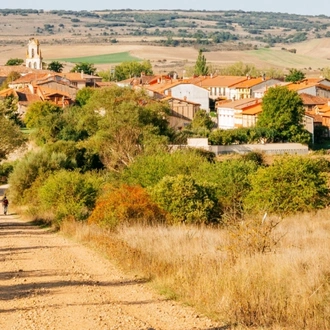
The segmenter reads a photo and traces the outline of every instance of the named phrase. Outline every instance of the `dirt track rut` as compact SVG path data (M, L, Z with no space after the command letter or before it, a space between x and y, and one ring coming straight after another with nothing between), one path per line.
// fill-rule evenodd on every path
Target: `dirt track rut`
M104 329L129 330L190 330L195 329L210 330L221 329L208 319L197 314L190 308L173 301L169 301L153 292L147 285L133 276L126 275L119 270L109 261L94 251L80 244L76 243L48 230L33 226L12 214L5 216L0 214L0 330L27 330L31 329L42 330L64 330L76 329L83 330L87 329L94 330Z

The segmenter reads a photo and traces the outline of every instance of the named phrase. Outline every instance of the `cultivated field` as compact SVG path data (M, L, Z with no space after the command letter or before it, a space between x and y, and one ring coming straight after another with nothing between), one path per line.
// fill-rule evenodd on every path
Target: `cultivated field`
M180 71L186 67L193 66L196 60L198 53L197 49L190 47L168 47L144 45L139 44L130 38L130 41L120 41L116 44L74 44L70 46L66 44L60 44L54 45L41 43L41 48L45 63L55 60L67 58L77 58L80 62L86 57L122 53L129 52L130 56L144 60L150 60L153 66L155 73L163 73L175 69ZM239 61L250 64L254 64L259 68L271 68L271 67L283 69L294 68L302 69L311 74L318 73L321 68L330 66L330 60L327 59L328 55L327 50L330 49L330 39L323 39L319 40L313 40L295 45L298 53L294 54L277 48L253 50L249 51L213 51L205 53L208 63L212 64L216 67L222 67L227 66ZM26 49L18 45L7 45L0 47L0 65L4 65L9 58L24 58ZM98 60L95 58L94 62L96 67L101 70L107 69L114 61L109 56L109 63L97 64ZM67 72L74 65L71 63L65 63Z
M33 37L40 40L43 57L46 63L52 60L71 58L84 58L92 56L101 56L128 52L130 56L145 60L150 60L156 73L164 73L174 69L181 73L185 68L193 66L196 60L199 48L206 48L205 56L208 62L214 68L227 66L236 62L241 61L247 64L255 64L257 68L266 69L273 67L281 69L297 68L304 70L306 74L319 74L321 68L330 66L330 38L325 38L326 29L321 37L316 38L313 33L308 33L308 40L300 43L282 44L277 43L275 47L270 47L263 42L258 42L256 38L245 30L242 25L235 24L234 31L229 31L242 39L235 41L228 41L206 46L199 44L189 44L175 47L159 45L155 43L167 40L167 36L160 33L165 30L178 33L179 27L159 28L160 34L156 36L152 34L157 27L150 29L151 23L145 28L141 22L125 20L119 16L118 21L108 21L92 16L77 16L73 13L65 13L61 15L48 12L35 14L31 13L25 15L15 14L2 15L0 22L0 65L4 65L9 58L25 58L26 48L29 38ZM181 24L196 23L196 28L186 28L186 32L202 31L206 33L220 32L211 16L210 21L202 20L203 16L213 14L198 12L184 12L186 18L176 20ZM298 33L298 28L291 27L291 32L286 32L280 28L265 30L261 33L274 36ZM99 63L95 58L95 66L101 70L109 68L113 60L108 63ZM151 18L160 13L139 13ZM74 64L66 63L65 70L69 71ZM291 53L283 49L296 49L296 54ZM291 18L283 18L294 26L298 24L290 21ZM328 21L323 18L316 18L326 25ZM118 63L128 59L118 56ZM248 43L251 50L240 50L240 44L244 45L241 49L247 49ZM131 19L128 13L116 13L128 16L124 19ZM186 38L173 37L173 39L181 40ZM307 16L306 21L313 19ZM115 25L119 22L125 25ZM216 15L224 15L220 12Z

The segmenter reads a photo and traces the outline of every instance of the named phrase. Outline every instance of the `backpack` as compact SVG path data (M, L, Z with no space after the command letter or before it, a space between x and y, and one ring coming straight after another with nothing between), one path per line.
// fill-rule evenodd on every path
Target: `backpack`
M3 205L6 206L8 205L8 200L6 199L4 200L3 201Z

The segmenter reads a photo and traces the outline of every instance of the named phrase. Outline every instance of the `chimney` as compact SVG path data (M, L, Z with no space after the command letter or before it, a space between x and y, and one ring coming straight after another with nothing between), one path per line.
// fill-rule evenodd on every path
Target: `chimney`
M81 70L81 79L84 79L84 72L85 71Z

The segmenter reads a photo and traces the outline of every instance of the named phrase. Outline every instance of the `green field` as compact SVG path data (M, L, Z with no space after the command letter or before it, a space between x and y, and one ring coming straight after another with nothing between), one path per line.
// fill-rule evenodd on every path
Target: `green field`
M272 65L290 68L294 67L303 68L313 67L315 69L329 66L329 61L325 59L320 58L316 58L309 56L291 53L289 51L281 50L277 50L265 48L259 48L261 49L246 51L245 53L252 55L261 60L268 63L272 66Z
M56 60L58 61L76 63L81 63L83 62L95 64L103 64L120 63L130 61L141 61L141 59L136 57L131 56L129 52L120 52L122 53L117 53L100 55L83 57L69 58L61 58Z

